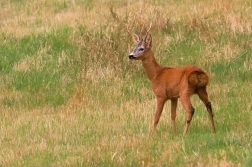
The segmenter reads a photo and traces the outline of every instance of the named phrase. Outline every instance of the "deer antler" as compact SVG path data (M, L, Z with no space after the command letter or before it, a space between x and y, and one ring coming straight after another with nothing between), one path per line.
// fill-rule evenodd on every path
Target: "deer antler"
M150 26L147 32L146 31L146 35L148 35L150 30L151 30L152 26L152 23L150 23Z
M150 26L146 33L144 40L146 43L146 40L149 35L149 31L150 31L152 27L152 23L150 23Z
M143 36L144 32L144 26L143 26L140 33L140 36Z

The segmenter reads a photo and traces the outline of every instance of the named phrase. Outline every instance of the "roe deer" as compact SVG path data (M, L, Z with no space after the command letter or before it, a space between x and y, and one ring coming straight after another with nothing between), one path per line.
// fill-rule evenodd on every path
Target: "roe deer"
M176 132L175 118L176 118L176 111L178 98L180 98L183 106L186 111L187 117L186 124L184 130L184 135L186 134L194 113L194 109L190 101L190 95L197 94L201 100L205 105L210 116L212 126L214 133L216 132L213 118L213 114L211 104L208 98L206 87L209 81L209 77L203 70L196 66L187 66L175 68L167 67L163 67L158 64L155 59L153 51L151 50L152 46L152 39L151 35L147 32L146 36L138 36L134 33L134 39L137 43L137 45L133 51L129 56L129 59L134 60L141 60L145 71L151 83L156 99L156 111L154 119L154 131L155 131L161 115L164 105L167 100L171 100L171 117L173 125L174 132Z

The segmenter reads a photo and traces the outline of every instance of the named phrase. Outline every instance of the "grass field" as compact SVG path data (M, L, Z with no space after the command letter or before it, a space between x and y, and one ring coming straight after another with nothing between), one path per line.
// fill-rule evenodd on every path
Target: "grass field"
M103 0L99 1L87 0L6 0L0 2L0 162L0 166L218 166L223 167L252 165L252 84L252 2L248 0L175 0L167 1L159 0L143 1ZM155 100L151 87L140 62L128 60L128 55L135 45L131 38L131 33L140 33L143 27L148 27L152 23L153 50L158 62L165 66L171 66L196 65L202 67L209 75L211 80L208 89L209 94L214 110L217 133L213 135L209 118L204 106L196 96L191 99L195 109L195 114L186 137L182 135L186 119L185 111L179 102L177 113L177 133L174 134L170 117L170 102L166 105L155 135L150 137L155 108Z

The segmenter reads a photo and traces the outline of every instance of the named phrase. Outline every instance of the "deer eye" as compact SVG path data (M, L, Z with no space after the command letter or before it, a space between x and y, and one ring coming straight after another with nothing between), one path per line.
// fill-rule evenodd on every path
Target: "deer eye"
M140 48L139 51L144 51L144 48Z

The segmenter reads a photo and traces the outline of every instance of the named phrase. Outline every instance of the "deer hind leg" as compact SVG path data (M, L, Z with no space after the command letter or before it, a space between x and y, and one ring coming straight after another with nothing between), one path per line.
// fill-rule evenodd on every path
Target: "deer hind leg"
M175 99L171 99L171 117L173 125L174 131L176 134L176 123L175 125L176 113L177 103L178 99L177 98Z
M207 95L206 87L204 87L199 89L198 88L197 93L199 97L205 105L209 114L211 123L212 125L213 131L214 133L216 132L213 116L214 116L213 113L211 103L208 98L208 93Z
M163 108L166 101L166 99L160 98L156 98L157 106L156 107L156 111L154 119L154 133L156 131L156 127L159 121L160 117L162 113Z
M187 117L187 119L184 131L184 135L187 133L190 123L194 114L194 110L195 111L192 105L191 104L190 100L190 96L186 94L185 94L181 96L181 101L183 106L186 111Z

